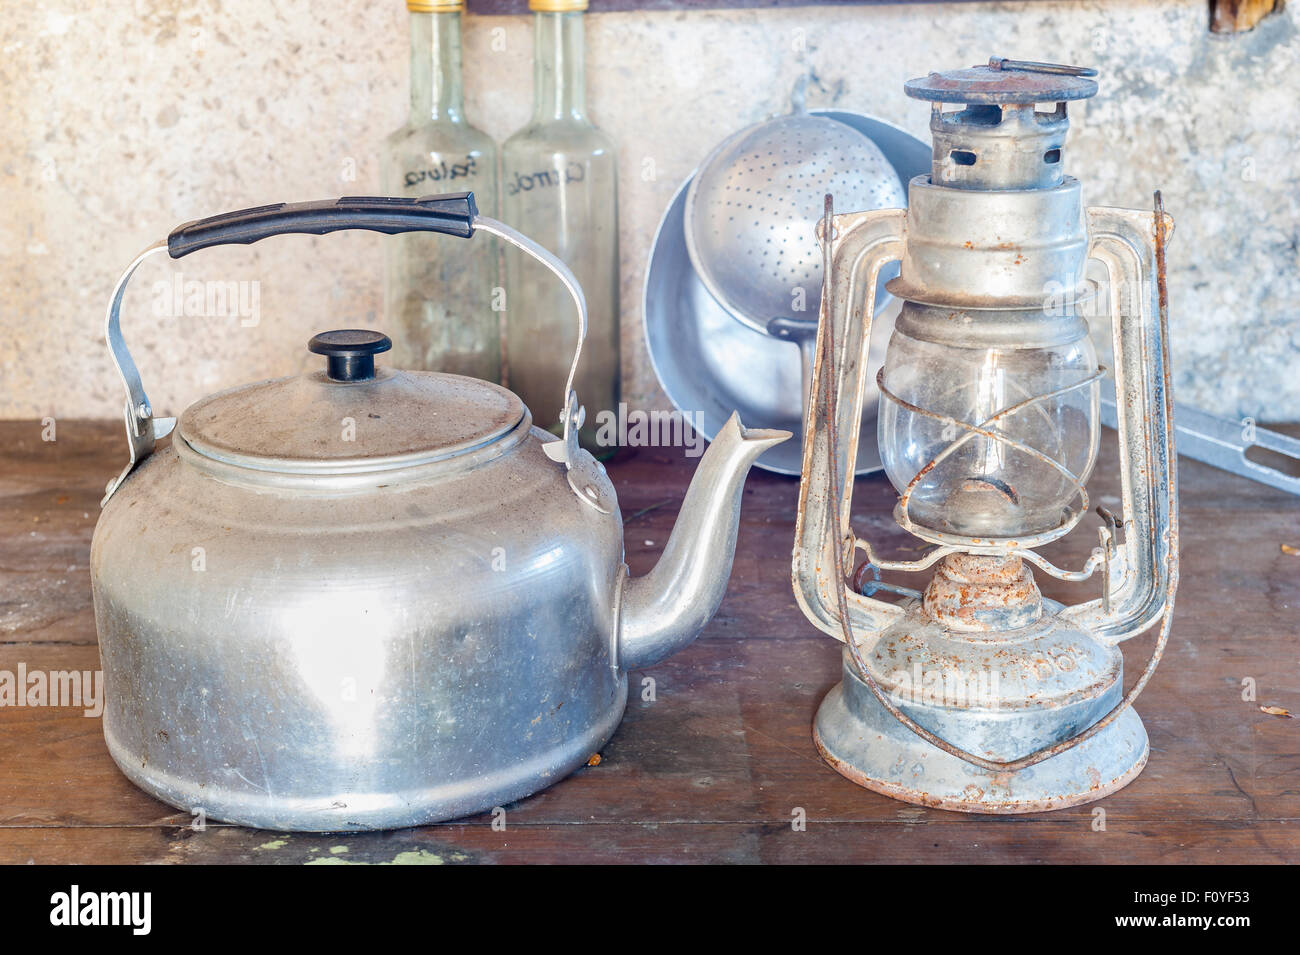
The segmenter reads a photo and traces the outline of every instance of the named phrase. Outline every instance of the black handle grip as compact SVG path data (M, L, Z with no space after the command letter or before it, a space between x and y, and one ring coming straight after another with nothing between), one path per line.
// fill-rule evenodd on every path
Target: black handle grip
M201 249L224 244L250 244L271 236L292 233L321 235L337 231L359 229L391 234L420 231L432 231L465 238L472 237L477 210L473 192L466 192L417 198L383 197L346 197L335 200L276 204L235 211L186 223L174 229L168 237L168 253L174 260Z

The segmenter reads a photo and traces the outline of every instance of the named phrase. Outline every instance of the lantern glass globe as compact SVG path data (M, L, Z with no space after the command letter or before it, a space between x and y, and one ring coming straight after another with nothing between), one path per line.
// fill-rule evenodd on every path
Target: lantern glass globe
M921 529L984 540L1007 540L1069 530L1072 509L1078 505L1075 482L1057 468L1028 451L982 434L973 434L948 418L974 425L1032 449L1063 466L1083 484L1091 473L1098 450L1099 389L1095 381L1004 414L1005 410L1040 395L1054 393L1089 377L1097 370L1097 357L1089 336L1045 347L960 347L916 338L895 330L886 353L883 380L890 391L903 401L943 417L931 417L883 397L878 422L878 439L886 475L907 501L909 519ZM914 477L955 440L965 438L958 448L922 475L908 492Z

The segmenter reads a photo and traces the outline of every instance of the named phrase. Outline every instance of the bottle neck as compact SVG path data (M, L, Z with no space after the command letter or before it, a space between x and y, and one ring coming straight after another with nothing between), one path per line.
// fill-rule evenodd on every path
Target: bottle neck
M534 14L534 121L564 119L585 120L584 14L578 12L562 13L538 12Z
M410 55L411 125L421 125L431 120L458 123L464 123L464 98L461 57L461 21L459 12L410 13Z

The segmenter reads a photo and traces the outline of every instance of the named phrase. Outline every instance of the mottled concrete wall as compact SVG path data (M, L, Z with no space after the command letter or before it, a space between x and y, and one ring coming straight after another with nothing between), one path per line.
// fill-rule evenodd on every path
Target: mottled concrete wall
M1148 207L1152 190L1161 186L1178 225L1170 278L1180 399L1264 419L1300 419L1300 277L1297 273L1300 167L1295 154L1300 51L1293 11L1269 18L1253 33L1229 38L1208 33L1205 0L1115 0L1111 2L938 4L592 16L588 27L591 112L621 145L625 378L629 401L662 403L640 333L640 283L654 225L675 188L723 133L785 109L792 80L810 63L817 79L808 102L869 112L926 136L927 110L901 94L903 79L1000 55L1094 64L1102 70L1102 96L1076 110L1068 161L1091 203ZM0 416L117 415L122 395L102 345L102 317L112 281L133 255L181 221L246 205L376 191L378 143L405 118L407 26L400 0L360 4L215 0L91 4L63 2L8 4L0 14L3 137L0 141ZM353 323L381 327L381 239L365 233L325 238L288 238L251 249L218 249L177 263L185 279L259 281L261 324L242 328L239 319L158 317L154 286L176 271L164 260L146 265L127 301L127 331L156 407L165 414L214 389L307 367L304 342L314 331ZM527 18L468 18L468 108L476 122L501 139L522 123L530 107L531 45Z

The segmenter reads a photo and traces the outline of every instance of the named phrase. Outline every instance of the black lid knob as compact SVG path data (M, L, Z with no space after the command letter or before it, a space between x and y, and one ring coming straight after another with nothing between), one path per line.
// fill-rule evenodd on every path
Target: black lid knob
M355 329L332 330L315 335L308 343L308 348L312 353L324 355L328 357L327 376L335 381L359 381L372 379L374 375L374 355L390 350L392 346L391 339L376 331Z

